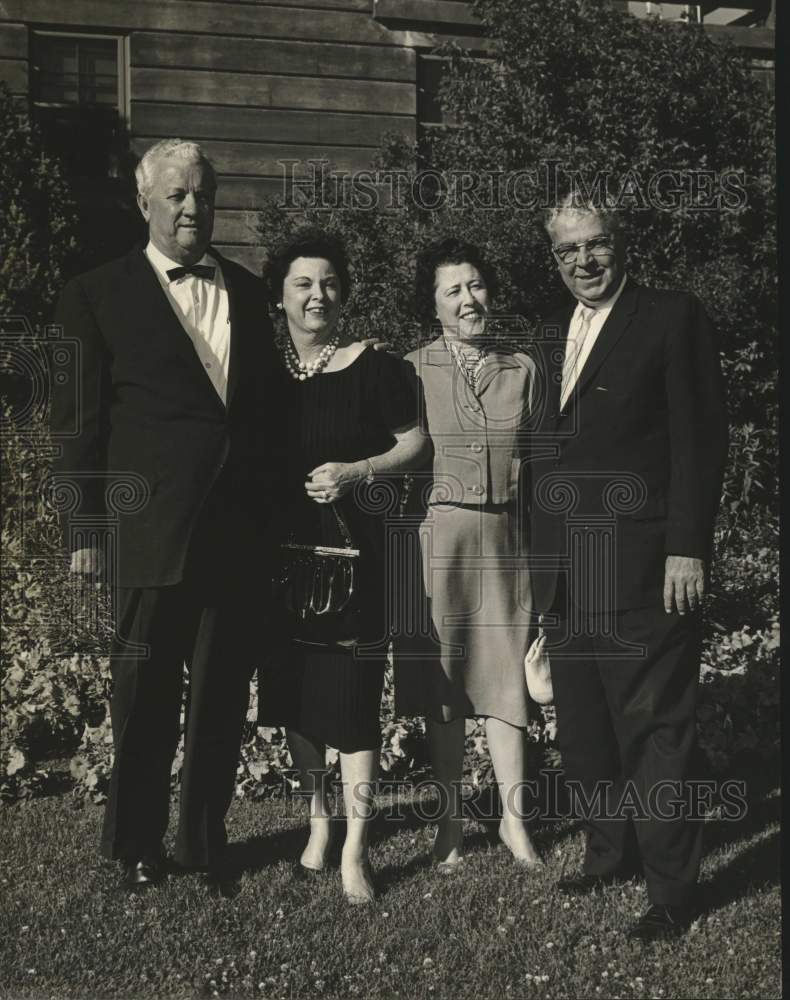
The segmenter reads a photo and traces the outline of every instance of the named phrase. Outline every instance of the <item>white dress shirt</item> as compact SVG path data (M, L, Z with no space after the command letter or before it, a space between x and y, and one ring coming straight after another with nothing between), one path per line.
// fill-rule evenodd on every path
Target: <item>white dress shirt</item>
M587 306L582 302L578 302L570 321L568 337L566 344L566 359L570 352L576 350L576 342L582 325L584 313L593 310L589 322L589 328L582 342L573 366L573 373L563 391L560 406L564 407L582 370L592 350L602 328L622 292L627 279L624 275L615 293L608 299L601 303L591 307Z
M152 265L165 293L183 328L192 341L198 357L222 402L226 405L230 349L230 321L228 293L218 261L206 254L196 263L215 267L214 279L210 280L191 275L186 275L173 281L168 280L166 271L182 265L168 258L149 241L145 249L145 254Z

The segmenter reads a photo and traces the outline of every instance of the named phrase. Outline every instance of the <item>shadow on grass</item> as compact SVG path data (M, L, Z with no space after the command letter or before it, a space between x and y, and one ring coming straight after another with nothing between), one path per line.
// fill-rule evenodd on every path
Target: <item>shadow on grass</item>
M230 877L237 877L244 873L253 873L261 871L284 860L295 861L299 856L306 840L306 834L300 827L257 836L228 844L222 866Z
M722 819L705 825L704 856L723 851L724 859L703 886L705 912L714 911L745 895L754 883L777 884L779 876L779 835L766 832L780 820L781 798L770 794L779 786L774 768L749 771L746 780L746 808L743 818L735 822ZM258 872L283 860L296 862L308 837L306 808L292 828L254 837L228 845L227 867L236 875ZM441 810L439 796L427 789L411 799L396 795L380 803L370 827L370 844L379 847L399 836L421 834L434 825ZM482 789L475 799L465 804L465 818L475 821L467 826L463 847L469 854L500 846L498 831L500 814L497 790L493 785ZM577 820L555 818L566 814L562 800L553 811L542 796L537 805L538 818L530 825L539 852L546 858L578 835L581 827ZM407 860L385 862L376 872L382 888L389 888L431 868L432 860L426 837L426 849ZM343 815L336 815L333 822L333 844L329 863L338 865L345 832ZM548 813L552 819L540 819Z
M756 885L766 885L775 886L779 884L781 859L779 830L775 830L762 839L735 853L731 861L717 869L712 878L701 885L702 913L710 914L746 897Z
M743 898L757 885L777 886L780 881L781 855L780 836L778 826L781 822L782 806L781 796L776 791L780 786L778 769L769 765L761 770L751 773L747 783L746 812L738 821L719 820L709 824L705 831L704 841L705 857L720 851L724 859L716 868L711 878L702 883L703 912L711 913Z

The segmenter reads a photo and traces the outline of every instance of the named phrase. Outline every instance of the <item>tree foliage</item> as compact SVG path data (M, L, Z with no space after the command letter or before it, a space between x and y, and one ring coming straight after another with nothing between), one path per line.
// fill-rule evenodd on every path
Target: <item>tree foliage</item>
M28 116L14 100L7 87L0 82L0 315L24 316L33 327L49 318L51 308L67 274L69 262L77 253L77 212L68 181L58 161L46 152L40 134Z
M629 272L648 284L692 290L701 297L720 330L736 441L745 425L766 433L765 456L774 446L777 300L774 111L772 100L750 71L749 62L732 47L714 40L700 27L635 18L611 9L599 0L478 0L475 8L496 48L493 60L473 58L456 48L448 52L452 64L443 89L443 103L453 124L435 133L428 154L436 168L512 172L552 163L561 185L575 178L591 192L601 179L624 211L629 239ZM519 305L530 313L540 312L559 284L547 265L543 246L510 246L515 224L504 218L503 245L492 244L506 268ZM771 491L769 470L765 466L745 484L748 493L762 486L764 500ZM525 235L529 238L526 213L516 213ZM540 171L534 200L545 198Z

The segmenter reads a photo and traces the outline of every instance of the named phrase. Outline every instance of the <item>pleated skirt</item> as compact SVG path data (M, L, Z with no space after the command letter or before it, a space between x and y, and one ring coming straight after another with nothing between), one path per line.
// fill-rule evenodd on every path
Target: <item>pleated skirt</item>
M410 576L410 614L401 614L395 641L395 673L396 713L406 716L423 715L441 722L471 716L491 716L522 728L528 723L528 698L524 670L524 658L535 627L532 604L524 521L515 505L459 506L431 506L419 529L419 565Z
M352 652L314 649L285 641L276 657L270 659L265 669L259 671L259 698L258 725L294 728L315 743L324 744L345 753L378 749L381 745L380 711L386 660L382 658L355 658Z

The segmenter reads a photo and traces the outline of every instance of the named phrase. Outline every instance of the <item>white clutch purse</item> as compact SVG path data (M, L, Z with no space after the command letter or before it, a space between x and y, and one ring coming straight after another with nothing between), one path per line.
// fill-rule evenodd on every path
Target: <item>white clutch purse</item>
M524 664L526 681L530 697L539 705L550 705L553 701L553 693L549 654L545 647L546 641L546 636L543 630L541 617L539 621L539 628L538 635L531 644L525 657Z

